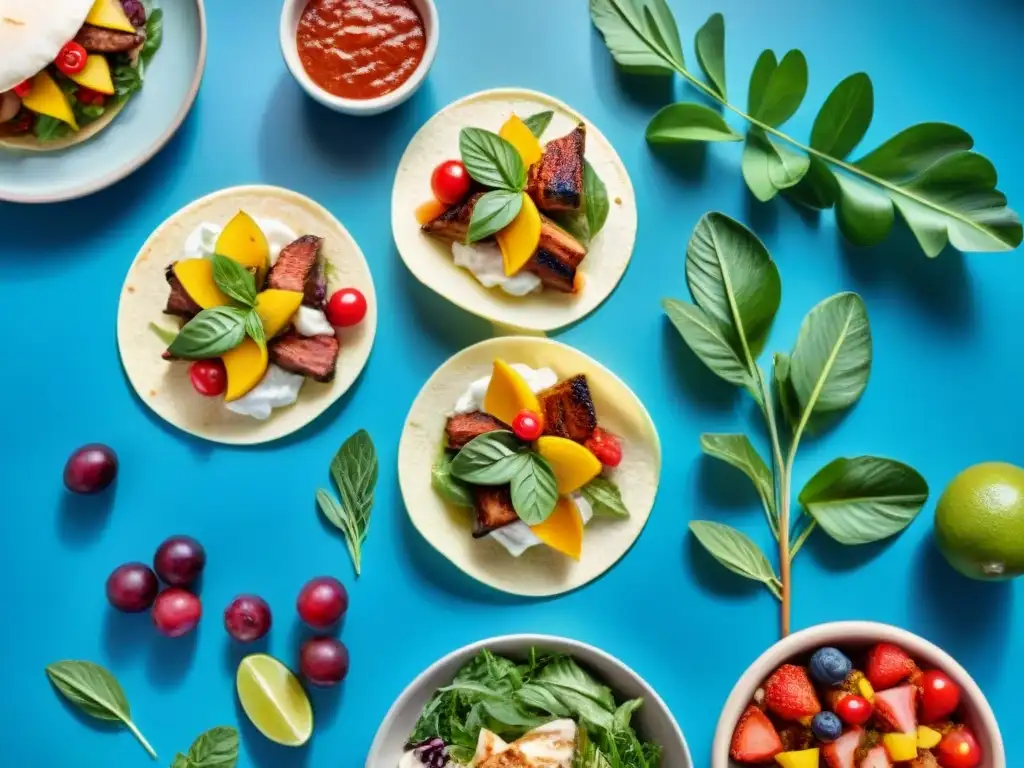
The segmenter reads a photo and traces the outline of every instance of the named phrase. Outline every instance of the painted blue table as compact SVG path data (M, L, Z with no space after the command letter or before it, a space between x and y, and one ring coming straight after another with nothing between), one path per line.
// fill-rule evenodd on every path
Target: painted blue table
M706 765L719 709L742 669L777 637L776 607L768 594L721 571L685 534L688 519L709 516L766 536L753 495L698 454L700 432L747 429L751 409L689 356L661 316L658 300L665 292L684 297L683 248L699 215L714 208L742 219L762 236L779 263L785 292L772 343L788 349L804 312L826 295L846 288L863 293L874 325L875 367L865 398L837 430L802 451L796 487L832 456L875 452L909 461L930 480L934 497L915 525L894 543L864 550L841 549L817 535L796 563L795 626L846 618L868 618L903 625L939 643L962 661L986 691L1002 723L1010 765L1024 765L1021 665L1011 652L1024 644L1021 587L970 584L949 570L930 544L933 500L959 468L985 459L1024 463L1021 405L1024 262L1018 254L922 257L905 231L867 252L840 243L831 214L810 222L784 202L759 205L743 189L736 146L669 160L651 153L642 139L647 120L671 92L618 75L580 0L440 0L443 23L440 53L426 86L406 107L374 119L352 119L326 112L300 93L277 54L278 2L210 2L210 58L199 102L177 138L151 163L124 183L81 202L39 208L0 206L0 272L6 329L0 424L0 573L7 597L0 635L5 766L146 766L150 761L127 733L111 734L78 721L48 686L42 667L57 658L90 658L113 668L128 692L137 721L167 763L200 732L216 724L242 723L245 768L360 766L379 721L407 681L440 655L466 642L514 630L565 634L600 646L633 666L659 689L683 726L698 765ZM599 125L617 147L636 185L641 223L634 262L615 296L596 314L560 337L617 370L650 407L665 446L663 484L651 521L632 552L602 580L571 595L550 601L510 600L471 583L425 546L406 518L396 484L395 457L404 414L424 380L448 355L490 333L487 325L451 309L408 275L391 242L389 207L394 166L413 132L442 105L468 93L504 84L535 88L565 99ZM219 447L188 439L157 420L134 399L120 369L113 330L118 292L128 263L154 226L190 200L221 187L248 182L280 184L317 198L345 222L368 255L382 307L378 341L366 372L348 399L295 438L250 451ZM1013 97L1024 60L1018 41L1024 9L1016 0L866 0L852 5L801 0L772 4L726 1L674 3L690 57L692 33L714 9L727 15L729 77L738 95L761 48L801 47L811 64L808 104L789 125L807 137L815 110L835 83L854 70L867 70L876 80L876 119L865 141L872 146L914 121L947 120L965 126L1003 174L1002 188L1018 206L1024 205L1021 104ZM235 702L232 677L240 654L221 629L221 610L237 592L258 592L276 611L267 650L292 663L303 635L292 608L299 585L321 572L336 574L350 587L352 606L342 633L354 663L344 688L313 695L319 725L312 744L299 752L273 746L247 725ZM201 592L207 616L197 632L179 641L158 637L147 617L114 614L103 597L103 579L121 561L149 558L161 538L182 531L204 541L210 558ZM361 580L354 581L343 543L318 520L312 495L341 439L362 426L372 430L384 467ZM65 496L59 477L68 451L88 440L115 445L123 463L115 493L87 500Z

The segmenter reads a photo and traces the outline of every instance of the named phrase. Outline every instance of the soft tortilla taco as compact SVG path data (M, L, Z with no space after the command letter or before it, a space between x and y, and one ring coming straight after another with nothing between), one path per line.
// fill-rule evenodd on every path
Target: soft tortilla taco
M627 171L611 144L592 123L563 103L541 93L519 89L500 89L474 94L450 105L429 120L415 135L400 162L393 189L392 224L395 242L404 262L418 280L453 303L474 314L509 327L534 331L551 331L580 320L599 306L617 286L630 261L636 237L637 213L633 189Z
M627 552L644 527L654 503L660 476L661 454L659 438L648 413L628 386L600 364L569 346L542 337L497 337L463 350L441 366L425 384L409 412L399 448L399 480L408 515L425 539L466 574L500 591L529 596L555 595L580 587L607 571Z
M163 42L162 10L139 0L0 0L0 146L25 150L50 151L79 144L106 128L143 84L147 67Z
M313 421L348 390L366 364L375 336L377 314L373 282L363 254L348 232L328 211L302 195L279 188L258 186L223 190L196 201L164 222L148 239L129 270L121 292L117 324L119 350L125 372L140 399L164 420L193 435L220 443L257 444L283 437ZM336 311L336 304L354 297L361 303L360 315Z

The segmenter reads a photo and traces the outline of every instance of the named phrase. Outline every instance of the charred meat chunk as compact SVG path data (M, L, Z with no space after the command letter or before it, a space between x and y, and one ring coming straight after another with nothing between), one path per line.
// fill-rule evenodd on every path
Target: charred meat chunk
M334 379L339 348L337 337L329 336L302 337L294 332L290 332L268 343L269 360L284 369L321 382L328 382Z
M472 440L481 435L494 431L509 429L506 425L494 417L480 411L454 415L449 418L446 426L447 448L454 450L459 450Z
M577 268L586 255L586 250L574 237L549 219L542 216L542 224L540 241L537 251L526 265L525 269L537 275L546 286L568 293L575 293Z
M319 254L323 239L315 236L305 235L284 248L268 274L267 288L300 292L304 294L304 303L320 306L316 299L320 271Z
M582 443L591 437L597 425L596 413L585 374L580 374L539 393L538 397L545 420L545 434L566 438Z
M449 241L466 242L470 220L475 206L484 193L478 193L472 195L462 202L450 208L439 216L423 225L421 228L423 232Z
M191 298L174 273L172 264L165 269L165 276L171 290L163 313L181 317L187 320L192 318L201 311L201 307Z
M583 178L586 131L584 123L580 123L570 134L547 143L541 159L529 169L527 191L541 211L578 211L583 204Z
M518 520L518 516L512 504L510 485L502 486L474 486L473 491L476 516L473 534L474 538L481 538L494 531Z
M142 45L145 41L145 36L128 32L106 29L89 24L85 24L76 35L75 41L84 47L87 52L109 54L130 52Z

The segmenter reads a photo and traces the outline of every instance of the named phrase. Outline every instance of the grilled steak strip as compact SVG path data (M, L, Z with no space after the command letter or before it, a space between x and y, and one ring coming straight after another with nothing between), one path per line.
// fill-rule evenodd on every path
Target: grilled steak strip
M270 361L287 370L321 382L328 382L334 379L339 348L337 337L327 336L304 337L292 332L288 333L269 342L268 349Z
M597 425L596 412L585 374L580 374L539 393L538 397L545 419L545 434L566 438L582 443L591 437Z
M473 486L473 491L476 516L473 534L474 538L481 538L496 530L512 523L519 519L512 504L509 484L503 486Z
M165 276L171 290L163 313L181 317L187 320L191 319L200 312L201 308L189 295L173 272L173 263L165 269Z
M420 229L425 233L454 242L465 242L468 235L468 228L474 207L484 193L478 193L470 196L465 201L450 208L439 216L423 225Z
M586 131L584 123L580 123L570 134L547 143L541 159L529 169L527 192L542 211L578 211L583 203L583 177Z
M283 249L268 276L267 288L301 292L305 295L302 302L319 308L320 302L316 300L319 271L319 253L323 240L316 236L305 235Z
M453 415L448 420L446 427L447 447L454 450L459 450L472 440L480 435L499 430L507 430L507 426L497 419L480 411Z
M106 29L89 24L84 24L74 39L90 53L127 53L141 46L145 41L144 35L115 30Z

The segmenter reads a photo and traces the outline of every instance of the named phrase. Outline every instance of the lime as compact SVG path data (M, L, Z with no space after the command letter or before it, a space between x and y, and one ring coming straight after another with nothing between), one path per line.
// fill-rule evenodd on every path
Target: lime
M301 746L310 738L313 727L313 717L311 704L299 681L291 671L277 659L264 654L253 654L242 659L237 670L236 686L239 699L246 714L257 729L270 740L286 746Z
M981 580L1004 580L1024 574L1024 469L1005 463L992 462L978 464L963 471L950 482L938 503L934 524L938 546L953 567L968 577Z

